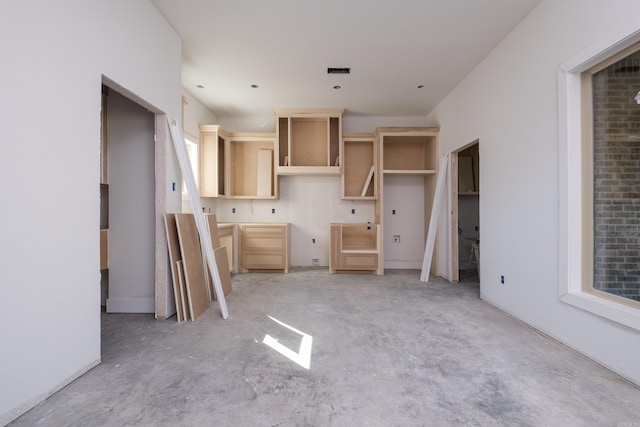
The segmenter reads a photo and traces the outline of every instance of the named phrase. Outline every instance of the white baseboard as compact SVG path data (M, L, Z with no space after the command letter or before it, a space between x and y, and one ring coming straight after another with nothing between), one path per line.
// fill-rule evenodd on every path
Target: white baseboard
M384 269L415 269L422 270L422 261L384 261Z

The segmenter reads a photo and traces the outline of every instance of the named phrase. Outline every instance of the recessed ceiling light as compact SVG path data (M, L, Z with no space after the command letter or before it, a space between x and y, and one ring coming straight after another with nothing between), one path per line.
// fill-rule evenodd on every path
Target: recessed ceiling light
M252 88L256 89L260 86L256 84L252 84L251 87Z
M204 86L200 84L198 84L197 87L198 88L202 89L203 87L204 89Z
M425 86L421 84L416 87L419 89L421 89Z
M336 85L332 87L334 88L333 89L337 90L341 89L341 86L337 85Z

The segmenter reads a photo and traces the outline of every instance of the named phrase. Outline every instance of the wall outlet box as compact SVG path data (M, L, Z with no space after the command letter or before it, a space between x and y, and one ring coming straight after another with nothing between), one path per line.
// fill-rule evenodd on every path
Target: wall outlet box
M312 259L312 265L315 266L319 266L319 259Z

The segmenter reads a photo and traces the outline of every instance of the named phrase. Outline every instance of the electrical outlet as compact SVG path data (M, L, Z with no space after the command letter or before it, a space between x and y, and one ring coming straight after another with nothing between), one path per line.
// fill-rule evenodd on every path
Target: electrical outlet
M274 214L275 214L276 211L275 208L272 208L272 209L271 213Z
M396 210L394 208L392 211L392 215L395 215L396 214Z
M501 284L505 285L503 284L505 284L505 280L504 275L501 275L500 278Z
M355 209L351 209L351 213L354 214L355 214Z
M312 265L315 266L319 266L319 259L312 259Z
M393 235L393 243L400 243L401 241L400 235Z
M236 208L232 208L232 213L236 213Z

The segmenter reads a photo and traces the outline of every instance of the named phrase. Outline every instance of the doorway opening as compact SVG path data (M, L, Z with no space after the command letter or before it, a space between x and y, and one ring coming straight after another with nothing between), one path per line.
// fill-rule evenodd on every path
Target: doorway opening
M480 282L480 233L479 210L480 188L480 168L479 141L477 140L451 154L451 164L451 238L452 282Z
M165 116L150 105L103 76L102 95L100 153L100 180L101 306L108 313L154 313L157 318L167 318L168 281L166 255L166 240L162 218L166 209L166 159L165 148L167 132Z

